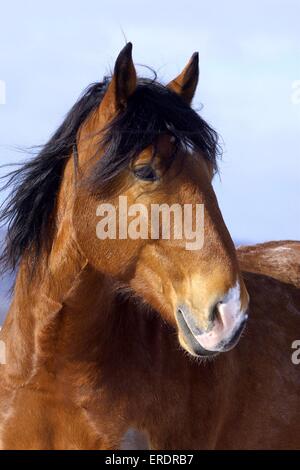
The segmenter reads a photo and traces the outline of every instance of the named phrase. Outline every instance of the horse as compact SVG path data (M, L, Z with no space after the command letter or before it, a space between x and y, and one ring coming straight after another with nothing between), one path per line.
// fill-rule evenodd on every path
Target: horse
M39 154L11 173L7 183L13 189L0 219L8 222L7 238L1 259L3 269L17 269L13 300L0 335L6 347L6 362L0 366L0 439L2 449L120 449L129 428L144 433L151 449L266 449L300 448L300 368L293 359L293 345L300 330L300 291L296 282L276 270L270 261L258 271L263 249L254 257L246 256L246 271L243 270L243 249L238 255L221 213L211 181L218 168L218 135L191 106L199 75L198 53L194 53L184 70L166 86L155 79L138 78L132 58L132 43L127 43L117 58L112 76L90 86L73 107L61 125ZM152 237L151 223L145 236L112 236L110 231L100 239L97 233L99 209L119 208L121 195L131 207L136 204L150 210L152 204L167 207L191 205L195 217L197 204L203 209L201 221L203 241L197 249L187 249L188 236ZM170 214L169 229L176 229L175 215ZM141 230L131 212L130 223L135 222L135 235ZM123 222L116 220L117 232ZM164 225L159 217L159 230ZM110 226L111 217L105 221Z
M240 265L242 265L244 270L257 273L269 275L288 284L292 284L300 289L300 242L289 240L284 241L273 241L250 246L242 246L238 248L237 253Z

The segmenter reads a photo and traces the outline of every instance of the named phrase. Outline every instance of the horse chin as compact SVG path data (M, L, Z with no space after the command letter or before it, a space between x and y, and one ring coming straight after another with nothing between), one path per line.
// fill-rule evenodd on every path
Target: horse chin
M221 351L210 351L202 347L199 342L195 340L191 341L191 339L186 339L180 332L179 334L179 341L182 348L192 356L200 358L213 358L219 355Z
M206 358L212 358L217 356L221 353L227 352L234 348L238 343L243 331L245 327L246 321L243 321L240 326L228 340L229 341L222 341L216 346L214 350L209 350L203 347L200 341L195 336L185 321L183 316L177 315L177 321L179 329L179 341L184 350L185 350L190 354L195 357Z

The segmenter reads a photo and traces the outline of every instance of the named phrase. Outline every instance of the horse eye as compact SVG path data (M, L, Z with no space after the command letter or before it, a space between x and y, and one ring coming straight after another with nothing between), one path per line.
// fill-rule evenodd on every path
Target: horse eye
M141 166L134 169L134 175L139 179L146 181L156 181L158 178L158 176L153 168L149 165L144 165L146 166Z

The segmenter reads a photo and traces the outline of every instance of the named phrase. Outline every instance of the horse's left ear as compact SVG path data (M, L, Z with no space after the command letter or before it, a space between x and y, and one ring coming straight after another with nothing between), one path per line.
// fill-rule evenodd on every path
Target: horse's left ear
M107 116L111 117L116 113L126 107L128 98L132 95L136 88L137 82L136 70L135 69L132 58L132 43L129 42L120 52L115 63L114 72L110 83L103 99L101 106Z
M187 104L191 103L196 90L197 85L199 76L199 56L198 52L195 52L186 66L178 77L177 77L168 84L167 87L182 97L182 98Z

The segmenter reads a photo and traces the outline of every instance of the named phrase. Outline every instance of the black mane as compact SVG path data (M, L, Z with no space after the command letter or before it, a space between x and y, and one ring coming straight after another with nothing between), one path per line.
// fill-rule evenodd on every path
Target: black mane
M6 183L2 189L12 188L10 194L1 207L0 220L1 225L5 228L7 223L7 234L0 259L1 271L14 270L25 251L31 250L36 259L39 255L42 247L51 240L54 226L52 216L65 165L76 142L76 135L81 125L92 111L98 106L103 97L109 81L107 78L101 83L92 84L88 87L66 116L63 122L48 142L41 149L38 155L5 176Z
M108 183L112 180L133 162L143 150L155 142L160 134L168 133L174 136L178 147L182 146L195 151L200 151L212 164L217 171L217 158L219 150L217 133L188 105L176 94L157 82L152 80L140 79L135 92L129 99L123 112L119 113L107 128L105 133L101 140L101 145L105 145L105 153L92 170L91 188L96 191L101 190L101 185Z
M55 223L53 215L57 196L66 162L76 144L76 137L79 129L91 112L99 106L110 80L106 77L103 82L91 85L67 115L64 121L49 141L41 150L38 155L7 175L7 180L4 189L12 186L11 194L4 204L0 216L0 223L9 225L6 240L0 262L4 269L15 269L23 254L30 249L36 260L43 247L51 242ZM126 109L118 114L98 140L105 144L105 153L93 169L93 175L89 183L91 190L96 191L100 184L108 183L132 163L142 150L155 142L159 134L167 132L175 137L177 144L199 151L217 168L217 158L219 149L217 133L193 110L177 95L153 80L140 79L136 91L129 99Z

